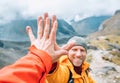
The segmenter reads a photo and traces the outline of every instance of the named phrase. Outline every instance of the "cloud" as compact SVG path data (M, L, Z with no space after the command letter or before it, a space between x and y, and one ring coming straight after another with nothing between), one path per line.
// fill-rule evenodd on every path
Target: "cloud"
M12 20L18 18L20 17L18 16L21 16L25 18L31 17L35 18L39 16L40 14L41 16L44 12L48 12L50 15L55 14L58 16L58 17L67 19L71 17L75 17L74 16L79 14L81 17L82 18L87 16L98 15L110 15L114 14L115 11L119 9L120 9L120 4L119 6L120 0L3 0L0 4L0 23L3 23L9 21L7 20Z
M3 24L10 21L11 20L18 18L20 18L16 16L21 16L23 11L24 11L26 7L25 6L25 5L21 3L24 1L20 2L21 1L15 2L15 0L5 0L1 2L0 5L0 24Z

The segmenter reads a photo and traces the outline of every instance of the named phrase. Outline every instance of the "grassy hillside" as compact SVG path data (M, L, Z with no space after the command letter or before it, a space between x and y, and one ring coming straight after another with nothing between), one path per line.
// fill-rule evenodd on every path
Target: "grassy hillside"
M113 47L108 44L115 44L120 45L120 35L107 35L105 36L100 36L95 38L91 40L90 39L90 44L95 46L99 49L105 50L106 49L112 49Z

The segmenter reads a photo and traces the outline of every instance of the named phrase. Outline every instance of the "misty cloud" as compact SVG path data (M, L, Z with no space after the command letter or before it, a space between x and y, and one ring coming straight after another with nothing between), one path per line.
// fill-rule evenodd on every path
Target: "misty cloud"
M48 12L50 15L55 14L59 17L62 18L66 19L75 17L77 15L81 15L76 17L76 18L79 19L77 17L81 17L82 18L94 15L113 15L116 10L120 9L120 4L119 6L120 0L84 0L86 1L82 0L3 0L0 4L0 24L4 24L4 23L8 22L17 18L23 17L24 18L34 18L38 17L38 16L43 14L44 12Z

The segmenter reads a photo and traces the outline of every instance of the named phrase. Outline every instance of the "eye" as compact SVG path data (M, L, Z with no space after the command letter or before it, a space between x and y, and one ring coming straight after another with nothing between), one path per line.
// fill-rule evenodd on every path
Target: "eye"
M72 49L72 51L77 51L77 49Z
M85 49L81 49L81 52L85 52Z

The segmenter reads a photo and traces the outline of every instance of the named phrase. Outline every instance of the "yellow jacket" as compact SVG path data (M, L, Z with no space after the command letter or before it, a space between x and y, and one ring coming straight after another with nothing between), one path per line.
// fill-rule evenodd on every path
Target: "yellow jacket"
M68 82L70 75L70 70L72 73L72 78L74 79L74 83L95 83L95 82L91 77L89 71L87 74L86 72L89 67L89 64L86 62L83 63L82 67L82 71L81 75L77 74L75 71L73 66L69 60L67 56L62 56L59 61L58 60L57 66L53 73L49 74L48 74L46 78L47 78L46 83L68 83Z

